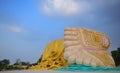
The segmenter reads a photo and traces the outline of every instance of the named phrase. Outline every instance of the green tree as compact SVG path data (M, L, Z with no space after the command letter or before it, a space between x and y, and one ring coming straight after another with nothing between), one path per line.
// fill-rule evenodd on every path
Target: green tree
M23 62L22 60L21 64L24 65L28 66L30 63L28 62Z
M113 59L114 59L116 66L119 66L120 64L120 48L119 48L116 50L111 51Z
M3 62L3 63L7 65L9 65L10 61L7 59L5 59L1 61Z
M7 59L3 59L5 60L1 60L0 63L0 70L6 70L9 65L10 61Z
M21 60L19 59L18 58L14 64L15 65L20 65L21 64Z
M41 56L38 60L37 63L40 63L42 59L43 54L42 56L41 54Z
M119 51L120 54L120 46L117 50Z

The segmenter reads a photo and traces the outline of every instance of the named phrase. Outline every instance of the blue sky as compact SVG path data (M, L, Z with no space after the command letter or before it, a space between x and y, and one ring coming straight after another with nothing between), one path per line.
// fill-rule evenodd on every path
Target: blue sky
M69 27L83 27L92 29L100 31L105 33L110 37L111 41L111 46L109 50L109 51L114 50L118 47L120 47L120 41L119 36L120 38L120 31L119 33L120 27L120 0L0 0L0 58L1 60L5 58L10 59L11 63L14 63L16 59L20 59L19 58L23 61L28 61L32 63L37 61L43 52L46 45L50 42L56 39L60 39L64 37L64 28Z

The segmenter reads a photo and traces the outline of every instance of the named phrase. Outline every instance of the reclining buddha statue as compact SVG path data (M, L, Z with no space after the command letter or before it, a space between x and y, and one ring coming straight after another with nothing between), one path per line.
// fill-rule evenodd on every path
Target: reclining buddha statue
M69 65L73 63L78 64L84 64L96 67L96 66L109 67L115 67L115 65L114 61L112 57L107 50L110 46L110 40L108 36L101 32L84 28L66 28L64 32L64 39L55 40L49 43L48 44L44 50L41 62L37 63L37 65L29 67L29 69L36 70L48 70L56 68L68 67Z

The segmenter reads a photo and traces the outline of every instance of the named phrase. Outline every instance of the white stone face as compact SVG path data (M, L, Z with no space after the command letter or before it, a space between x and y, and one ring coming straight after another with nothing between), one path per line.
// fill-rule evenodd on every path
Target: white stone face
M82 64L86 64L94 66L110 66L114 67L115 65L114 61L113 60L109 54L108 54L107 50L110 44L110 42L108 38L105 34L103 34L100 32L95 31L86 29L74 28L67 28L65 31L65 35L66 33L65 38L64 44L65 46L64 57L71 65L71 63ZM95 44L96 41L90 41L94 38L97 38L97 39L102 41L97 41L97 44L96 42ZM92 37L89 37L92 35L96 35L100 38L94 37L96 36ZM84 33L89 33L89 35L86 35ZM82 32L83 30L85 32L83 33ZM101 43L101 45L99 44L98 43ZM75 33L77 34L74 34Z

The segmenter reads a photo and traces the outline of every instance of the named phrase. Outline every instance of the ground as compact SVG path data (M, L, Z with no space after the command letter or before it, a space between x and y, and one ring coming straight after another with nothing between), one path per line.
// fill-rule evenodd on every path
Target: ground
M0 71L0 73L84 73L82 72L65 72L59 71L47 70L16 70L12 71ZM102 72L105 73L120 73L120 72ZM94 73L92 72L83 72L86 73ZM102 73L100 72L93 72L96 73Z

